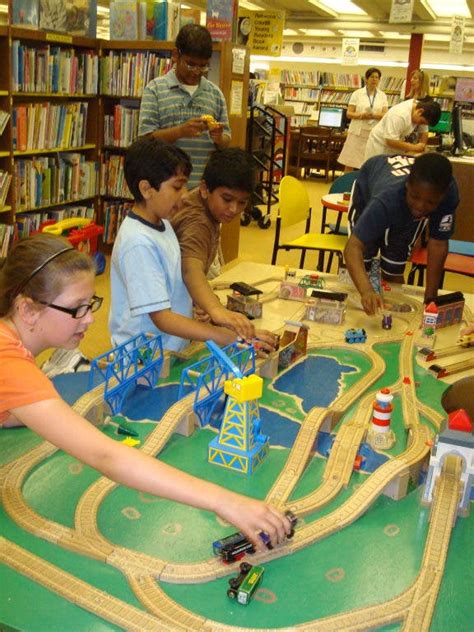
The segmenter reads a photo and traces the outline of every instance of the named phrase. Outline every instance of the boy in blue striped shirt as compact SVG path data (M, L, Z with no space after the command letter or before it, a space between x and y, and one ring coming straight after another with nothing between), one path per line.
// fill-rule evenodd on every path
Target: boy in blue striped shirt
M145 87L141 102L139 122L139 135L150 133L168 143L174 144L185 151L190 155L193 167L188 185L190 189L198 186L210 153L217 148L223 149L229 145L231 136L225 99L220 89L203 75L209 71L209 64L212 54L212 40L208 30L204 27L194 24L187 24L180 30L176 39L176 47L172 50L173 69L164 76L154 79Z

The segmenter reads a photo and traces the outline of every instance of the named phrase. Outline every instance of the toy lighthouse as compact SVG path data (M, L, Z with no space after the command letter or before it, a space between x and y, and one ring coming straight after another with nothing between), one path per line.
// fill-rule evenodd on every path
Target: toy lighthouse
M384 388L377 392L375 401L373 404L373 414L371 426L368 432L367 440L374 449L387 449L392 447L395 442L395 436L390 427L391 416L393 408L392 404L393 396L389 388Z
M428 341L434 344L435 338L435 334L436 330L439 311L437 306L434 302L430 302L425 308L423 313L422 328L422 336L424 345Z

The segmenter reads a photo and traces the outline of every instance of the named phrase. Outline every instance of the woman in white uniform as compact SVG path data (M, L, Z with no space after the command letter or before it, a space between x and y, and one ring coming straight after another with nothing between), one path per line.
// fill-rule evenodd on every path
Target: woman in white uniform
M360 168L364 161L364 156L367 140L373 125L379 121L388 110L387 98L384 92L377 89L382 72L376 68L369 68L365 74L365 87L356 90L351 96L346 116L351 120L346 141L337 161L345 166L345 173Z

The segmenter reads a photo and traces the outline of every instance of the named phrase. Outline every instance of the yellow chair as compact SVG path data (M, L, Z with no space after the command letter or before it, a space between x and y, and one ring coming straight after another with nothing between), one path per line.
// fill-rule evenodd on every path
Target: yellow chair
M307 250L315 250L319 251L317 270L322 271L324 264L324 255L327 251L330 255L326 272L329 272L332 260L332 255L336 255L340 266L343 261L343 251L348 239L346 235L310 233L311 211L307 190L304 184L292 176L286 176L280 181L279 196L279 209L276 221L276 228L272 259L272 266L276 263L278 250L283 249L288 251L294 249L301 250L300 268L304 267L305 256ZM280 236L281 228L293 225L305 219L305 231L303 235L288 242L280 243Z

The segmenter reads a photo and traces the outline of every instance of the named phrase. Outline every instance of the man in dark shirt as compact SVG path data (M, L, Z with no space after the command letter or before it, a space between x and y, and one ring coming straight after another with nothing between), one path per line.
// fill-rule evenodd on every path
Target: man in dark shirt
M453 234L455 211L459 201L458 189L452 174L452 168L448 159L436 153L429 153L416 158L405 156L375 156L364 163L355 184L349 215L351 234L344 252L347 268L361 296L362 305L366 314L373 315L382 305L382 298L373 289L366 271L372 259L380 252L383 277L391 282L403 283L405 266L413 246L427 224L429 228L427 275L425 300L436 297L448 249L449 237Z

